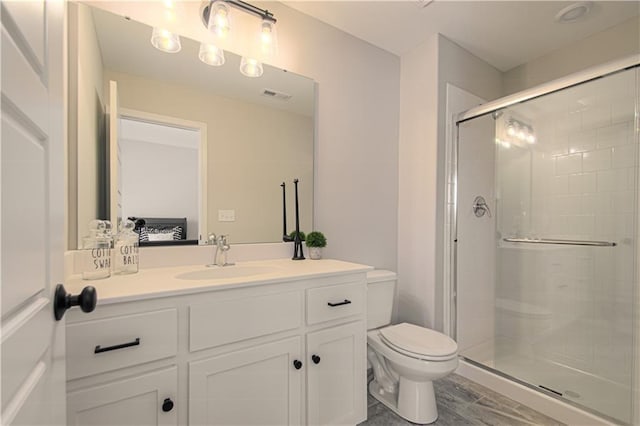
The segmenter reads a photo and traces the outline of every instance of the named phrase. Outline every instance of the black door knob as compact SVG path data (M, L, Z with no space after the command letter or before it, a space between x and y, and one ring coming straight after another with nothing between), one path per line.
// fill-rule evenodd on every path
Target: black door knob
M303 364L302 363L302 362L298 360L294 360L293 363L294 368L297 370L301 369Z
M73 306L79 306L84 313L92 312L95 308L97 300L97 293L94 287L88 286L83 289L79 295L74 296L66 292L62 284L58 284L55 291L53 305L55 319L59 321L63 317L66 310Z
M315 364L319 364L321 359L319 355L313 354L311 358L312 358L312 360Z
M174 405L173 401L169 398L166 398L163 403L162 406L162 411L165 412L169 412L173 409Z

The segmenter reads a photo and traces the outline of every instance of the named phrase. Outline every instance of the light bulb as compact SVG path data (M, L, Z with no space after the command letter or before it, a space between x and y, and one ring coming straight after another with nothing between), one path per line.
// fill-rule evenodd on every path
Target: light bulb
M241 62L240 68L240 72L244 75L248 77L258 77L262 76L263 72L263 68L261 62L251 58L242 57Z
M208 30L221 38L225 38L230 30L229 7L222 1L219 0L212 3L210 7L210 13L208 23Z
M225 62L224 51L216 46L212 44L205 43L201 43L199 51L199 59L206 64L213 66L222 66Z
M515 136L517 132L516 133L516 128L514 124L511 121L507 126L507 134L510 136Z
M525 140L526 136L525 132L522 130L520 130L517 134L518 139L523 140Z
M270 56L274 56L276 52L276 39L275 26L273 22L265 19L261 21L260 32L260 39L261 51L263 55Z
M165 29L154 27L153 30L151 40L152 45L159 50L169 53L178 53L181 49L181 45L179 35L172 33Z
M531 144L535 143L536 142L536 138L534 134L533 133L529 133L526 138L526 141Z
M174 22L176 19L176 5L175 0L164 0L163 3L165 7L164 10L164 18L166 22Z

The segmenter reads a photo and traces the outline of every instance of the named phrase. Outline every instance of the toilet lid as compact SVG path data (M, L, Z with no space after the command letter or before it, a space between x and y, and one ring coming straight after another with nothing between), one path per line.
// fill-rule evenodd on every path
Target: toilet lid
M402 323L381 329L380 333L385 343L401 352L414 357L425 359L446 359L450 358L456 354L458 348L455 341L442 333L422 327L406 323Z

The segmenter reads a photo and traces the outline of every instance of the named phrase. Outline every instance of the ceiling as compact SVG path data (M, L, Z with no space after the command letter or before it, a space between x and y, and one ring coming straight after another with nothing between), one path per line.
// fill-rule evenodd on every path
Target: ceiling
M318 19L383 49L400 56L416 47L434 33L440 33L503 72L632 18L640 13L640 1L597 1L591 3L591 12L582 20L570 23L556 23L553 18L559 11L576 2L558 1L454 1L450 0L374 1L283 1L288 6Z

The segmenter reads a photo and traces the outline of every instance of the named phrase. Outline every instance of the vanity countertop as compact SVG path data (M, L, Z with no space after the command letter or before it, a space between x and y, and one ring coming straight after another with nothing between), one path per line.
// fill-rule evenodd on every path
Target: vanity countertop
M65 285L67 291L73 294L80 293L85 286L92 286L96 288L100 305L196 293L217 290L246 287L285 282L303 279L327 277L339 274L364 272L374 269L370 266L330 259L293 261L289 259L272 259L270 260L239 262L232 266L218 267L208 267L204 265L194 265L141 269L138 273L126 275L113 275L107 279L95 280L82 280L80 275L72 275ZM210 274L219 277L205 278ZM240 276L232 276L238 271ZM242 271L248 271L245 275Z

